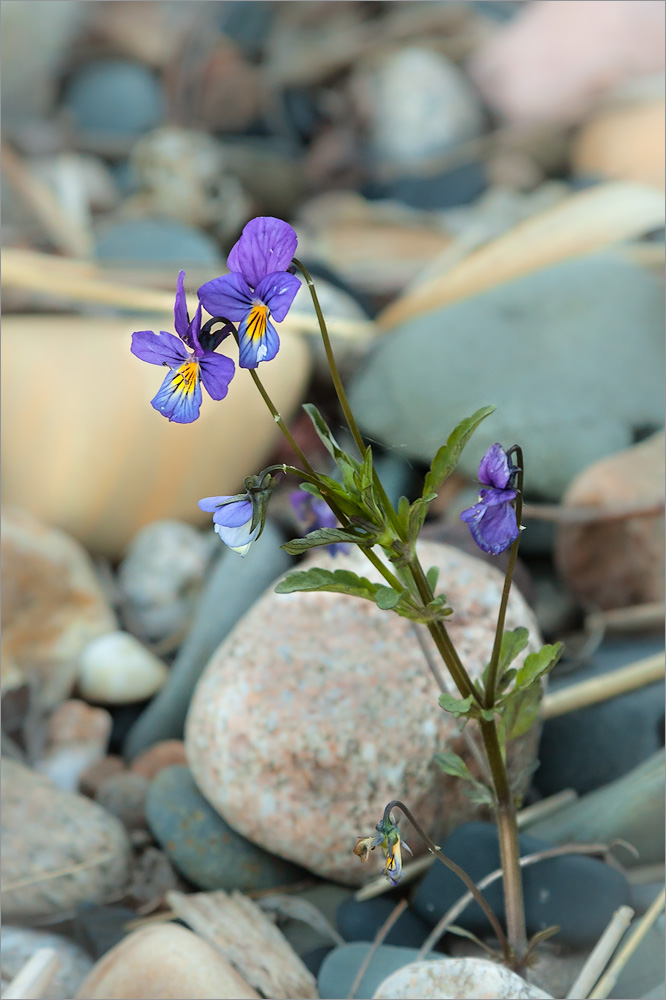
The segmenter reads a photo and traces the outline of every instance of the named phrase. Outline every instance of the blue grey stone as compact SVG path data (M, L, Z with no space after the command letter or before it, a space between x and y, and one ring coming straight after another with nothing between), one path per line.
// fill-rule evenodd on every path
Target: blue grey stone
M633 845L639 853L638 859L625 850L620 853L623 866L663 864L665 831L665 800L664 751L660 750L629 773L605 786L587 794L563 807L556 813L528 827L529 833L552 844L577 843L609 843L621 839ZM618 740L623 740L620 732Z
M476 480L480 457L492 443L521 444L525 455L527 493L558 500L574 476L597 459L630 446L635 429L663 426L664 293L656 276L619 256L599 254L553 265L451 305L415 316L384 336L351 385L350 399L358 421L370 436L399 450L407 457L429 462L455 425L483 405L495 404L498 410L481 425L461 456L460 470Z
M358 972L372 946L368 943L350 943L335 948L324 960L319 973L318 982L319 996L324 1000L338 1000L349 995L350 990ZM355 995L360 1000L369 1000L381 982L398 969L416 960L419 953L417 949L399 947L391 945L382 945L376 951L372 958ZM441 957L432 954L426 957Z
M340 903L336 916L337 928L344 939L349 942L358 941L373 941L377 933L391 915L396 905L395 899L381 898L359 901L352 897ZM385 943L417 948L421 946L430 932L431 927L408 908L399 917L385 938Z
M650 685L598 704L544 721L539 752L540 765L533 782L545 797L567 788L573 788L581 795L607 784L625 774L659 750L662 744L660 725L664 710L664 682ZM608 674L630 663L661 652L663 648L663 638L607 641L600 646L589 663L568 677L559 677L556 668L548 688L551 693L592 678Z
M254 845L230 827L201 794L186 766L163 768L150 785L146 802L146 820L151 831L177 869L188 879L204 891L220 889L248 891L278 887L305 878L302 870Z
M160 218L142 218L109 223L98 232L96 240L96 255L100 260L123 263L161 263L186 268L191 265L203 265L216 268L222 264L217 243L207 234L176 221Z
M219 558L201 594L193 624L175 659L166 684L152 701L130 731L124 747L125 754L131 759L156 742L171 738L183 738L185 719L194 687L214 652L236 623L255 601L294 561L279 547L285 539L269 520L262 535L243 559L220 544Z
M166 110L164 94L159 80L146 66L124 59L110 59L91 63L76 71L68 83L65 92L65 102L78 128L83 132L112 134L120 136L138 135L161 124L165 117Z
M549 859L522 869L526 924L528 937L554 925L561 927L556 939L560 943L581 947L595 944L619 906L629 904L630 888L625 875L598 859L579 855L571 855ZM443 853L454 861L476 882L501 866L497 830L495 824L475 822L463 824L450 835L442 846ZM442 864L435 864L428 870L413 899L413 910L433 927L466 890L458 878ZM476 902L472 900L456 919L456 923L482 937L492 933L487 917ZM484 895L493 912L504 922L504 899L501 881L497 880L484 890ZM550 845L523 833L519 838L521 856L538 852Z

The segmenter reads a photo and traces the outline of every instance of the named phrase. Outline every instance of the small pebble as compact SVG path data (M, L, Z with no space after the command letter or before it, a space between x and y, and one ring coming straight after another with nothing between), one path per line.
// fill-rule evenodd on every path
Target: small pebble
M65 88L65 103L79 129L84 132L133 136L138 135L160 124L165 115L165 101L162 89L155 75L146 67L128 60L110 59L91 63L77 70Z
M131 771L145 778L151 782L163 768L168 767L187 764L183 740L172 739L158 742L137 756L131 764Z
M80 657L78 682L81 693L87 699L109 705L121 705L145 700L155 694L164 684L169 674L166 665L130 634L118 631L100 637L87 645Z
M108 777L99 786L95 795L95 800L110 813L118 818L129 831L146 826L145 815L145 806L149 785L148 779L139 774L128 772L121 772Z

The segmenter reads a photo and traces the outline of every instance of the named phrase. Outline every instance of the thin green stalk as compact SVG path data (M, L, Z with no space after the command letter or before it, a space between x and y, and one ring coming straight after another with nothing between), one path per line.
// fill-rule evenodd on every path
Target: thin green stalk
M522 449L518 446L514 446L507 454L515 453L518 460L518 468L516 488L516 517L519 533L511 548L501 597L493 648L487 676L484 698L484 706L489 709L494 706L496 692L497 678L502 639L509 596L521 538L520 532L523 503L523 494L524 466Z
M439 846L434 843L414 817L410 810L399 800L393 800L386 806L382 823L390 823L390 813L393 808L400 808L432 854L459 877L481 908L488 919L502 948L505 961L507 965L513 965L513 956L510 945L498 919L474 882L464 870L444 854Z
M262 397L273 417L286 439L305 468L305 473L295 468L285 467L286 471L292 472L301 476L309 481L319 485L319 481L316 472L289 430L258 375L254 369L248 369ZM401 581L388 569L377 555L370 549L363 548L364 554L391 587L399 591L403 589ZM337 505L333 498L326 496L327 503L344 528L351 523Z
M273 418L308 473L316 479L316 472L289 430L285 422L271 399L255 369L248 369L251 376L262 397L273 417Z
M321 309L313 279L306 267L297 259L293 257L293 263L301 272L308 286L316 313L324 347L336 394L348 426L360 455L364 456L366 447L352 411L338 370L325 320ZM401 540L405 541L396 513L376 472L374 472L374 482L387 515L394 529Z
M497 799L496 814L501 865L503 873L503 882L508 939L516 956L521 959L527 949L522 876L520 865L520 852L515 807L499 742L495 720L487 721L482 719L479 723L490 768Z

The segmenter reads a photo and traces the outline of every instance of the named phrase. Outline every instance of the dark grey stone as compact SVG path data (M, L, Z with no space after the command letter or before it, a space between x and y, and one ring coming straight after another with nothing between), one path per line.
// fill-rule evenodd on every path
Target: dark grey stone
M664 709L664 682L644 687L616 698L545 721L542 732L539 753L540 765L533 782L545 797L566 788L573 788L581 795L607 784L627 773L655 753L662 745L660 725ZM607 641L600 646L588 664L567 677L553 676L548 687L551 693L592 678L608 674L630 663L663 651L663 638Z
M561 927L556 939L559 943L582 947L595 944L617 908L630 901L630 888L624 874L595 858L577 855L571 855L546 860L523 869L523 881L526 923L529 936L554 925ZM455 830L442 846L443 853L457 863L476 882L501 866L496 826L488 823L467 823ZM434 864L426 874L412 902L415 912L433 926L466 890L459 879L443 864ZM471 902L455 922L479 935L487 936L490 931L488 920L476 902ZM505 920L503 890L498 880L483 891L486 900L499 918ZM542 850L551 845L524 834L519 837L521 857Z
M483 422L462 454L459 470L476 480L481 455L493 442L522 445L525 457L527 494L559 499L574 476L599 458L630 446L635 428L663 425L664 309L663 289L654 275L619 256L600 254L560 263L506 283L452 305L415 316L381 338L375 350L350 386L350 400L358 421L369 436L400 450L406 457L429 462L456 424L483 405L496 404L496 412Z
M73 922L73 932L75 940L96 960L100 958L123 939L129 933L125 928L128 922L137 918L137 913L129 908L121 906L101 906L93 904L85 904L78 907Z
M423 210L444 210L468 204L474 201L484 193L488 184L485 166L481 160L475 160L444 172L432 175L405 176L389 184L368 186L365 190L367 197L397 200L411 207Z
M336 918L337 928L344 939L349 942L358 941L373 941L378 931L391 915L396 905L395 899L378 898L359 902L352 897L341 904L337 911ZM383 943L417 948L421 946L430 932L431 927L407 908L400 916L385 938Z
M88 64L75 72L65 88L65 103L79 129L84 132L112 134L122 136L138 135L161 124L165 117L166 110L164 94L159 80L149 69L141 64L121 59L109 59Z
M230 827L201 794L186 766L164 768L151 783L146 802L146 820L151 831L175 867L188 879L204 891L220 889L248 891L271 888L301 880L306 875L302 870L254 845Z

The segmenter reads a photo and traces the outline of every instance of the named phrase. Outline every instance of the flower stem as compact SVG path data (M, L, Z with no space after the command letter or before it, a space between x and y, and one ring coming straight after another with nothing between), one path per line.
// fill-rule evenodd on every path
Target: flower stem
M289 430L284 420L271 399L255 369L248 369L250 374L262 397L273 417L273 418L308 473L316 479L316 472Z
M297 258L293 258L293 263L301 272L309 289L317 317L327 360L338 400L355 443L362 458L365 454L366 446L352 411L338 370L325 320L321 309L313 279L308 270ZM399 538L405 540L395 511L377 474L373 469L375 486L379 494L386 513Z
M481 908L488 919L502 948L506 965L513 965L513 956L511 947L498 919L476 885L467 873L443 853L440 847L434 843L414 817L410 810L399 800L392 800L385 809L382 823L390 823L390 813L393 808L400 808L425 844L430 852L459 877Z
M520 532L523 503L523 491L524 467L522 449L517 445L510 449L507 455L516 454L518 461L518 467L516 489L517 494L515 511L519 533L511 548L501 597L493 648L486 682L484 700L485 707L489 709L494 706L496 693L497 675L507 607L521 536Z

